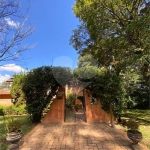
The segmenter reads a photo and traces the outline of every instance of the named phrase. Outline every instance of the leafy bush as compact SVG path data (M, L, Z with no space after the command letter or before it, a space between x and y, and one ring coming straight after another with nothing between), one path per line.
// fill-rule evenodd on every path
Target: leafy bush
M66 105L69 107L71 107L75 102L76 98L76 94L75 93L71 93L67 95L69 96L68 97L66 101Z
M126 124L127 128L131 130L138 130L139 126L138 122L135 121L130 119Z
M5 110L4 106L0 105L0 115L4 116L3 115L5 114Z
M8 132L18 132L19 129L20 131L21 125L21 124L19 120L13 120L13 119L7 124Z
M26 101L26 108L29 115L30 113L31 121L34 122L40 122L42 115L42 113L43 111L50 102L52 99L55 94L56 96L56 92L60 86L63 86L67 84L68 81L69 83L70 77L70 76L68 77L69 74L71 74L71 73L70 69L66 68L59 67L41 66L43 67L36 68L29 72L28 73L25 77L24 82L22 89L25 95Z
M10 92L13 99L13 103L17 106L19 106L25 103L25 96L22 90L22 86L24 82L25 74L23 73L19 73L21 74L14 75L13 79L13 83L11 87L11 91Z
M16 106L12 105L5 108L5 114L8 115L14 115L15 113L15 107Z
M22 115L27 113L25 108L26 106L25 105L21 105L17 107L18 106L12 105L10 106L5 108L5 114L10 115Z

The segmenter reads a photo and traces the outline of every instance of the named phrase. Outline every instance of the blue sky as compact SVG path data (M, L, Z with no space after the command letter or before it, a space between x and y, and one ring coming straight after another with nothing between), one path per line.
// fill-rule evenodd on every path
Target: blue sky
M35 26L35 32L29 37L25 40L23 42L30 45L35 44L34 48L25 52L23 52L20 56L20 57L26 59L23 61L13 62L6 62L2 64L6 67L0 67L0 82L6 78L8 78L12 76L15 72L19 72L19 70L26 70L26 69L30 70L44 65L65 66L69 67L74 68L76 67L77 61L78 56L76 51L69 45L69 41L70 37L72 34L72 30L76 28L79 23L78 19L74 16L72 8L75 2L75 0L64 0L66 1L58 0L32 0L32 1L22 0L22 4L24 8L30 6L30 8L28 14L29 21Z

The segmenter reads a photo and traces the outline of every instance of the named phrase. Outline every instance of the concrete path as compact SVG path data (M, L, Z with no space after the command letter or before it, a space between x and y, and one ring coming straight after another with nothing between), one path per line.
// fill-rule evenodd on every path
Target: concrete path
M131 141L127 138L126 134L123 130L119 129L113 129L109 126L105 124L101 123L92 124L82 123L66 123L62 124L48 124L50 125L39 124L29 133L23 138L23 142L24 141L22 146L20 146L19 150L149 150L141 144L135 145L133 145Z
M85 116L85 114L81 112L76 112L75 115L75 122L85 122L86 121Z

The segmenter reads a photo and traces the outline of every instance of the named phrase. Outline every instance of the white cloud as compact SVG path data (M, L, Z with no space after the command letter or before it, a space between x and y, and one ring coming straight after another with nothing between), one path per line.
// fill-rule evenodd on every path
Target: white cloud
M6 23L10 26L13 27L17 28L20 24L19 23L14 21L9 18L5 18Z
M6 71L18 73L21 72L26 72L26 70L19 66L15 64L9 64L1 66L0 67L0 71Z
M3 77L0 73L0 83L1 83L11 78L11 76L7 74L6 73Z

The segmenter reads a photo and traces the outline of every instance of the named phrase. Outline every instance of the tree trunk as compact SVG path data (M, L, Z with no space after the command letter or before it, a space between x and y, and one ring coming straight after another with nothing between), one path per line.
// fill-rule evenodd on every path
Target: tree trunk
M115 128L114 120L114 116L113 112L112 103L109 104L110 112L110 119L111 127L114 128Z

